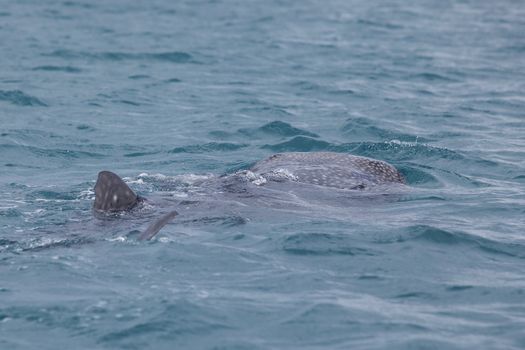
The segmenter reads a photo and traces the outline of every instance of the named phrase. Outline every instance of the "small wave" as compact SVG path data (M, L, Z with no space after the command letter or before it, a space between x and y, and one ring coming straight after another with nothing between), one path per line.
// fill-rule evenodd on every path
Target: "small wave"
M281 152L300 151L304 152L309 151L318 151L327 150L334 146L327 142L319 140L314 139L310 137L301 136L297 136L290 140L280 143L272 145L265 144L261 148L265 149L269 149L275 152Z
M128 100L114 100L113 102L129 105L134 106L140 106L141 104L137 102Z
M128 79L135 80L140 80L152 78L148 75L142 74L135 74L137 75L132 75L128 76Z
M212 225L216 226L218 225L226 227L233 227L247 224L247 219L240 216L233 215L231 216L204 217L196 219L188 220L181 220L180 223L185 224L190 224L191 226L198 225Z
M19 90L0 90L0 101L5 101L15 105L22 106L46 106L48 105L37 98L26 94Z
M19 129L13 129L5 130L5 132L0 133L1 137L7 136L11 137L17 144L30 144L31 142L36 143L44 143L52 139L63 139L65 138L56 133L51 131L47 131L39 130L32 128L21 128Z
M17 241L13 241L8 239L2 238L0 238L0 246L3 246L16 244L18 243Z
M43 190L39 191L35 191L27 194L27 198L29 199L46 200L56 200L69 201L76 200L77 198L74 194L67 192L67 193L51 191L46 191L48 190L42 191Z
M378 240L377 243L388 243L425 242L434 244L455 246L462 245L470 246L492 254L502 255L525 259L525 248L522 244L501 242L477 236L463 232L451 231L431 226L421 225L407 227L401 234L393 238L384 240Z
M85 131L93 131L97 130L93 127L89 125L83 124L79 124L81 125L77 125L76 129L78 130Z
M328 151L348 153L349 152L358 155L389 160L402 160L411 159L417 156L428 158L432 157L452 159L457 160L465 158L458 153L444 148L440 148L424 144L407 142L396 140L385 142L356 142L339 144L335 144L303 136L298 136L281 143L264 145L260 148L269 149L276 152L290 152L297 151L301 152L314 151Z
M145 151L141 152L136 152L128 153L124 154L124 157L138 157L149 156L154 155L160 153L160 151Z
M435 299L437 298L433 295L429 293L423 292L406 292L408 293L404 293L396 295L395 298L402 299L414 298L421 299Z
M348 119L341 129L341 130L346 136L351 137L353 141L362 140L397 140L409 142L429 142L430 140L419 136L402 133L379 127L373 124L372 121L366 118L358 117L360 118L354 118Z
M306 91L318 91L322 90L322 87L316 83L309 81L298 81L291 84L294 87L300 88L301 90Z
M367 255L372 256L377 255L377 253L367 248L363 248L356 246L356 242L349 236L341 234L313 233L300 233L298 234L293 234L285 238L282 244L284 251L292 254L301 255L348 255L352 256L357 255Z
M91 152L82 151L66 149L49 149L31 146L17 145L4 144L0 144L0 149L7 150L11 150L19 152L22 151L27 151L30 153L40 157L62 158L66 159L89 158L101 158L105 157L103 154Z
M226 131L220 130L215 130L208 132L208 134L211 138L223 140L231 138L233 135L233 134Z
M196 63L191 55L187 53L178 51L154 53L140 53L118 52L83 52L68 50L56 50L46 55L48 56L58 57L68 59L91 59L113 61L138 60L151 60L168 62L173 63Z
M257 128L251 128L239 129L237 132L240 134L252 137L259 134L281 137L301 136L305 136L315 138L320 136L316 134L299 128L294 127L288 123L280 121L274 121Z
M459 153L445 148L442 148L420 143L408 142L404 142L396 140L384 142L366 142L342 144L334 147L334 150L345 151L350 151L359 155L373 157L379 157L386 160L407 160L417 158L424 158L426 162L432 158L455 160L463 160L465 157Z
M457 82L458 80L440 74L427 72L423 72L425 73L420 73L411 75L407 78L409 79L414 80L420 80L432 82Z
M520 53L525 53L525 44L517 44L515 45L511 45L502 47L501 50L505 52L513 53L517 53L522 54Z
M10 208L0 208L0 217L7 217L11 218L16 217L21 217L22 215L22 213L17 209L12 207Z
M61 4L64 6L69 7L78 7L86 9L91 9L95 8L95 6L91 4L87 3L83 3L74 1L65 1Z
M424 171L415 167L407 166L398 166L397 168L403 175L408 184L415 186L424 185L427 187L436 187L440 184L438 179L431 174L430 172Z
M391 23L383 21L378 21L370 19L362 19L362 18L357 20L357 23L362 25L389 30L389 31L403 29L403 26L398 24Z
M363 274L358 277L358 280L365 280L376 281L380 281L385 280L385 278L381 276L372 274Z
M0 239L0 252L4 251L16 253L29 252L33 252L56 248L65 248L74 247L87 244L91 244L95 242L93 238L77 236L79 237L59 238L54 238L42 237L25 241L15 241L4 239Z
M79 68L74 67L70 66L58 66L46 65L44 66L38 66L33 68L34 71L42 71L57 72L76 73L80 73L82 70Z
M435 227L422 225L413 226L407 227L405 231L400 235L391 240L382 241L379 243L389 243L396 242L401 243L409 241L424 241L441 244L449 244L449 245L472 242L472 236L462 233L456 233Z
M38 239L27 244L20 250L25 251L38 251L47 249L58 248L63 248L76 247L82 245L95 243L95 239L87 237L73 237L75 238L55 239Z
M148 59L153 59L172 62L177 63L187 63L192 61L193 59L191 55L187 53L181 52L165 52L161 53L149 54L144 54L144 57Z
M288 111L285 107L281 107L272 105L258 105L261 103L257 101L255 102L247 102L255 106L241 108L240 112L247 113L254 113L262 115L268 115L286 117L290 117L295 115ZM235 101L242 104L245 101Z
M453 285L448 287L447 286L446 290L452 292L456 292L468 290L474 288L474 286L468 285Z
M128 313L129 310L122 310L126 317L136 320L133 322L127 322L126 326L117 328L119 330L111 329L97 340L97 344L101 344L105 347L114 348L136 348L131 342L142 344L141 339L153 337L161 337L171 338L174 336L191 334L196 336L207 335L215 331L229 329L231 328L224 323L224 319L221 313L212 307L205 306L182 299L180 300L167 301L162 299L163 309L153 316L144 317L140 314L133 316Z
M249 146L245 144L225 143L210 142L205 144L199 145L192 145L180 147L177 147L169 151L169 153L203 153L221 151L234 151Z
M241 128L234 132L219 130L210 131L209 135L217 139L223 139L221 140L237 137L248 138L252 139L257 138L263 139L271 137L283 138L297 136L305 136L318 139L319 135L300 128L295 127L288 123L280 121L274 121L255 128Z

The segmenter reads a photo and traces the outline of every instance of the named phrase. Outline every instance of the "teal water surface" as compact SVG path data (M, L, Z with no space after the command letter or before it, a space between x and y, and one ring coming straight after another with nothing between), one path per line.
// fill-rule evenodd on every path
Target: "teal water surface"
M525 349L525 4L520 1L323 1L237 0L182 1L0 1L0 320L0 349L174 349ZM142 196L171 201L212 196L198 183L213 176L242 170L274 152L327 151L348 153L389 161L405 175L410 188L393 197L371 196L347 200L345 207L309 202L291 202L301 210L255 198L253 204L212 202L171 222L152 242L138 242L135 236L155 218L155 208L117 218L100 219L92 216L93 187L99 170L115 170Z

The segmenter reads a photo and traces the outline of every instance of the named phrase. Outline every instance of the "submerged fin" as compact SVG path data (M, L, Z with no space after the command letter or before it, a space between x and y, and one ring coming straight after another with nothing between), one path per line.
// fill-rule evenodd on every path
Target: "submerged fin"
M178 215L177 211L172 211L162 216L151 224L150 225L139 237L138 239L141 240L149 240L155 236L161 229Z
M98 178L95 187L95 201L93 206L95 210L102 211L110 211L110 212L126 210L130 209L137 204L139 198L119 176L109 171L102 171L98 174Z

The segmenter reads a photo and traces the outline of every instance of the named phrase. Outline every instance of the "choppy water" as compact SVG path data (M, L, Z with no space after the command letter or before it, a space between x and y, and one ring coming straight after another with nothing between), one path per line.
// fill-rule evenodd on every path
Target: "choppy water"
M0 11L0 349L113 348L139 349L204 348L211 349L328 348L405 349L525 349L525 7L522 1L319 1L35 1L2 1ZM240 210L218 203L165 227L154 242L138 243L134 235L156 216L153 210L142 217L101 220L92 217L93 186L98 170L110 169L122 175L144 197L181 198L199 193L198 180L204 176L234 172L274 152L318 150L344 152L385 160L400 168L413 189L393 200L360 199L344 208L314 206L298 211L253 205Z

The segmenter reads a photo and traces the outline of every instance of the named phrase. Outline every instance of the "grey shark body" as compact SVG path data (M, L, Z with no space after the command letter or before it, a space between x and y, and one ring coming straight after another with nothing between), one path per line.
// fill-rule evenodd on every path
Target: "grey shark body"
M327 152L292 152L275 154L258 162L249 169L227 175L212 178L202 183L206 198L195 202L207 202L209 207L228 206L230 202L247 206L257 203L273 208L288 208L294 204L286 195L297 196L304 195L305 201L314 201L320 198L331 200L349 197L353 194L371 191L375 188L405 184L404 178L395 167L383 161L346 154ZM93 207L96 212L110 212L126 211L132 209L145 199L136 195L118 175L108 171L101 171L95 186L95 201ZM164 226L177 216L178 212L170 209L153 222L141 235L139 239L151 239ZM176 210L186 210L190 202L186 200L176 204Z
M262 176L270 181L290 181L328 187L351 190L361 190L382 184L397 183L405 184L405 180L396 168L385 162L373 159L346 154L327 152L313 152L309 153L299 152L275 154L257 163L252 167L251 171Z

